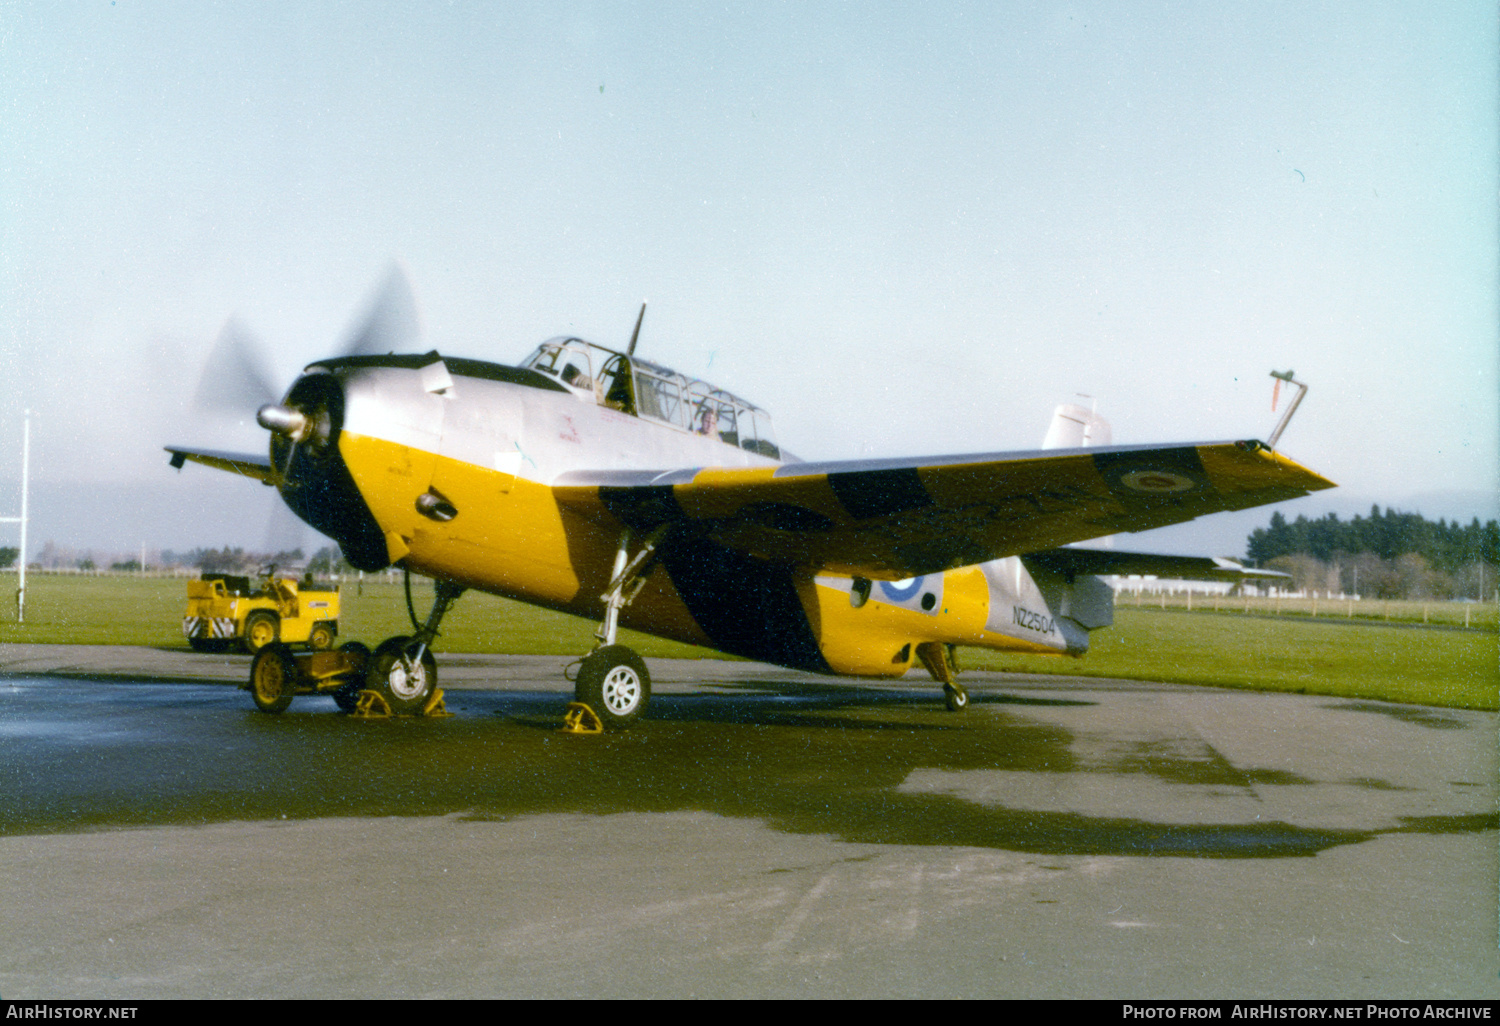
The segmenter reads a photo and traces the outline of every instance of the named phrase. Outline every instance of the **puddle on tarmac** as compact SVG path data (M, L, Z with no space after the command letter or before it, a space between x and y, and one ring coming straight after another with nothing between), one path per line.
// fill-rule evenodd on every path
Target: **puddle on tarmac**
M1151 799L1090 808L1007 808L1003 789L994 802L969 800L960 791L985 774L1015 774L1037 784L1136 781L1160 789L1186 786L1233 799L1257 784L1318 785L1291 772L1235 769L1222 759L1148 743L1122 749L1110 764L1080 763L1067 728L1023 713L1022 705L1093 704L979 696L967 715L947 715L929 690L766 685L716 688L720 694L657 695L650 719L627 733L573 737L558 732L565 694L491 691L449 692L452 719L357 722L331 712L331 699L301 699L282 717L257 714L242 691L193 685L127 685L48 680L42 688L23 687L0 708L0 729L11 730L0 756L0 832L17 833L285 818L461 814L486 820L538 814L699 811L761 820L779 829L869 843L970 846L1055 855L1159 855L1230 858L1305 856L1391 831L1254 822L1183 822L1152 814ZM1445 833L1495 829L1497 817L1490 815L1406 818L1394 830ZM934 772L960 783L951 789L906 786ZM1347 784L1378 791L1382 782L1365 780Z
M1436 729L1462 729L1466 726L1463 720L1428 707L1372 702L1349 701L1322 705L1322 708L1331 710L1365 712L1387 716L1404 722Z

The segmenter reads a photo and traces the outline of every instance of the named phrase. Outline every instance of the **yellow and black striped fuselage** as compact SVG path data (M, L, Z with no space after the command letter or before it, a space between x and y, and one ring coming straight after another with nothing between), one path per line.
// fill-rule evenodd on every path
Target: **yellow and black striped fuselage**
M842 512L882 498L833 493L825 477L808 475L806 505L740 504L712 510L712 475L786 472L789 466L704 436L622 413L555 387L543 387L511 368L402 358L333 361L313 368L288 394L302 406L322 402L335 420L326 452L285 443L271 452L288 505L340 543L351 562L368 570L391 563L442 580L593 619L601 617L617 550L628 528L637 540L655 525L673 520L639 593L620 615L622 627L796 668L865 676L900 676L910 668L923 642L1055 653L1083 651L1088 630L1109 622L1109 602L1096 579L1069 582L1030 572L1018 556L903 579L862 581L807 561L760 558L753 544L725 544L723 538L750 530L771 537L784 532L791 553L819 507ZM661 489L610 489L608 473L661 470ZM674 490L684 477L697 487L686 514ZM578 471L588 471L592 484L569 483Z

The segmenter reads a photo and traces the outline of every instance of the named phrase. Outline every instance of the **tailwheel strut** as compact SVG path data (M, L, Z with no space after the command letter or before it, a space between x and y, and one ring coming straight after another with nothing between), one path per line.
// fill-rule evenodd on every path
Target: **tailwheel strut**
M575 679L575 705L582 704L599 724L608 729L623 729L630 726L641 716L650 700L650 675L641 657L627 646L617 643L619 614L639 593L656 561L658 548L670 529L671 524L661 524L649 534L633 557L629 553L632 533L628 527L622 530L618 544L610 584L601 597L605 608L603 620L596 634L597 645L582 661Z
M916 654L934 679L943 685L946 706L949 711L958 712L965 710L969 704L969 695L957 679L957 668L954 646L938 642L925 642L916 646Z

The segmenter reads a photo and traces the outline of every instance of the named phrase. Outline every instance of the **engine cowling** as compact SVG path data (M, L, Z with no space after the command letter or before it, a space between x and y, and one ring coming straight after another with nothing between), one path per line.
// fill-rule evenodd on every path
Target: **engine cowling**
M280 405L263 407L257 420L271 431L270 458L277 471L277 486L284 501L300 519L338 543L346 561L361 571L375 571L391 565L384 535L359 491L339 450L345 400L343 387L336 375L320 369L297 379Z

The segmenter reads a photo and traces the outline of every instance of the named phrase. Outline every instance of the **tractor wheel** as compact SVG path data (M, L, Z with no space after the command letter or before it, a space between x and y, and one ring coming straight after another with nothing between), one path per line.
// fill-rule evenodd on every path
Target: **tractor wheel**
M334 639L334 631L331 625L325 622L321 622L313 625L310 631L307 644L314 651L327 651L333 647Z
M338 709L345 713L354 713L357 708L359 694L367 687L363 673L358 678L340 687L331 693ZM358 641L351 641L339 646L339 651L356 655L362 658L368 668L371 655L369 647Z
M283 644L273 642L260 650L252 662L250 676L250 691L257 708L264 713L279 714L291 704L296 688L299 673L290 648Z
M245 622L243 641L246 648L251 654L256 654L269 645L279 640L279 618L273 613L263 609L250 613Z

